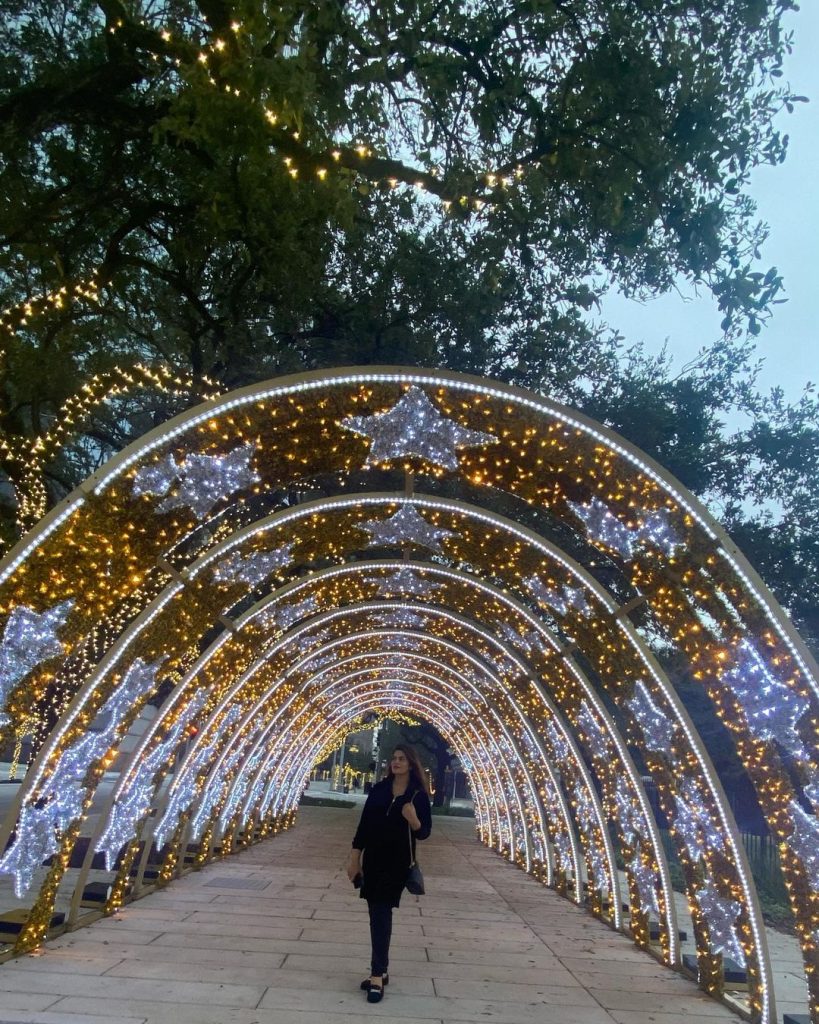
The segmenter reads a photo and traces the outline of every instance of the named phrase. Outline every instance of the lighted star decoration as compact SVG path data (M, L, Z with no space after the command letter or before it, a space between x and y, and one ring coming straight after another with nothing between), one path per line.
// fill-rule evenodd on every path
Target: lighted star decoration
M158 672L168 656L164 655L150 664L137 657L124 674L117 687L102 706L97 718L106 723L102 730L85 732L71 747L61 753L50 775L42 787L41 797L50 798L49 808L53 809L55 825L63 831L82 814L86 791L84 782L90 768L103 757L114 744L118 730L134 707L138 707L149 693L155 689Z
M288 565L292 560L292 544L288 543L270 552L254 551L244 557L238 550L232 552L225 558L216 564L213 571L214 579L219 582L229 583L240 582L252 588L258 586L274 572Z
M299 637L296 642L296 646L300 656L308 654L310 650L316 649L320 647L329 639L335 635L332 626L327 625ZM306 601L302 603L309 614L311 612ZM315 607L314 611L319 611L318 606Z
M416 571L408 567L402 567L393 571L387 577L379 577L374 581L378 589L378 596L388 596L399 594L420 597L424 597L428 595L435 589L437 585L428 581Z
M673 556L677 548L682 545L683 541L671 524L671 517L668 509L661 508L646 515L636 532L639 541L644 545L655 546L669 556Z
M311 674L317 674L328 665L336 663L338 659L337 655L328 653L311 659L302 666L302 670Z
M142 468L134 475L133 490L136 495L148 494L167 495L157 507L158 513L188 506L199 519L204 518L216 504L233 493L249 487L258 482L260 478L250 464L256 450L254 445L242 445L224 456L213 456L196 453L188 456L178 465L170 455L165 462Z
M234 783L227 796L219 817L219 826L223 831L242 803L247 792L251 780L255 777L256 771L260 766L263 759L266 755L266 751L262 749L255 752L248 760L240 776Z
M759 739L776 742L799 760L810 760L810 753L805 747L796 730L797 725L809 707L809 701L771 674L762 658L749 641L741 640L737 647L736 664L723 673L722 680L732 687L734 696L743 709L749 729Z
M597 717L590 704L584 699L581 703L577 718L577 723L582 730L585 737L585 743L592 757L605 760L609 757L609 750L607 738L604 730L598 721Z
M370 520L359 525L361 529L371 535L367 547L399 546L407 543L426 548L440 554L444 553L441 547L441 541L457 535L451 531L432 526L422 517L413 505L405 504L392 516L385 520Z
M419 653L423 653L425 646L425 639L417 634L397 634L389 638L390 648ZM470 675L469 678L474 678Z
M816 816L807 814L796 800L790 800L788 810L793 829L792 834L784 840L794 853L800 858L812 889L819 892L819 821Z
M652 912L658 916L660 912L656 887L656 876L654 871L644 863L642 858L638 852L629 864L629 870L637 890L640 906L643 912Z
M537 763L542 756L537 744L526 729L522 734L521 739L521 744L524 752L533 763Z
M600 499L593 497L588 505L574 502L567 502L575 514L584 524L589 537L595 542L615 551L624 558L631 558L634 550L634 541L631 530L616 517Z
M574 796L576 807L577 818L582 832L588 836L594 836L595 817L592 805L587 798L584 790L578 780L575 785L574 790Z
M725 844L720 832L716 829L706 806L693 779L685 777L680 784L680 792L674 796L676 815L672 825L673 830L682 839L690 857L695 862L703 858L708 849L717 850L725 850Z
M587 861L595 887L601 892L606 892L609 888L609 881L606 857L600 846L590 842L587 853Z
M38 808L32 805L23 805L15 830L15 840L0 859L0 873L13 876L15 896L20 899L31 886L36 872L42 865L43 861L57 853L60 847L56 838L54 817L48 808Z
M503 620L497 623L496 627L501 636L509 645L521 648L528 654L538 650L542 645L540 638L536 633L532 632L522 635L513 627L507 622Z
M61 753L51 773L42 786L35 804L24 804L18 818L14 841L0 859L0 873L13 874L16 893L20 896L32 883L35 872L45 858L60 849L54 834L63 832L82 815L87 792L85 781L89 771L113 745L119 728L131 709L155 684L156 674L165 657L149 665L137 658L125 674L118 687L101 708L99 718L107 723L100 731L84 733L75 744Z
M564 765L570 761L571 757L570 749L567 741L560 730L556 727L552 721L548 721L545 726L544 731L556 757L559 763Z
M311 595L296 604L279 607L275 607L266 611L260 619L264 628L274 628L282 632L287 631L290 627L301 619L314 614L320 609L316 597ZM316 640L315 636L305 637L305 645L313 646Z
M208 694L207 690L200 690L186 705L165 738L141 758L128 787L118 796L111 809L106 826L97 843L96 852L105 852L106 870L113 870L117 856L122 847L133 838L139 821L150 809L155 786L154 779L158 771L169 762L185 731L205 704Z
M714 885L713 880L709 878L695 897L708 924L709 946L713 953L721 953L730 957L740 966L746 966L746 954L736 932L736 924L741 912L741 904L737 901L720 896Z
M184 769L184 774L172 792L166 809L155 831L154 842L157 849L161 848L173 832L178 822L180 814L189 808L198 795L198 777L213 757L217 748L243 713L242 705L233 705L225 715L209 741L199 746Z
M148 495L162 496L166 494L178 477L179 468L172 454L169 454L161 460L150 465L141 467L134 475L132 485L133 494L137 496Z
M427 619L422 613L403 609L397 609L393 611L386 610L375 613L371 616L369 621L375 625L382 627L396 627L404 629L421 630L427 626Z
M226 789L231 783L233 774L236 769L244 760L246 752L246 745L258 731L258 729L243 741L239 741L221 763L218 772L209 779L203 792L198 795L196 810L191 821L191 836L195 841L200 839L208 819L219 804Z
M630 846L635 846L637 839L645 835L645 822L642 814L633 801L625 776L619 774L616 781L615 798L615 803L617 810L617 819L624 842Z
M674 723L657 707L652 699L646 686L642 681L638 681L635 686L633 696L627 703L642 731L646 747L650 750L661 753L670 758L674 728Z
M340 425L345 429L370 438L372 442L365 467L409 456L418 456L435 465L451 470L458 470L457 449L497 443L499 439L490 434L466 428L442 415L420 388L412 386L390 410L370 416L354 416L343 420Z
M74 602L68 599L41 613L26 605L19 605L13 609L6 623L0 643L0 705L4 705L15 685L40 663L64 653L64 648L57 636L57 631L64 625ZM0 714L0 725L6 724L10 720L6 714Z
M577 610L583 617L587 618L593 613L582 590L564 585L558 589L546 586L539 577L535 575L523 581L525 585L541 605L549 607L564 617L572 610Z
M570 839L565 832L559 832L553 839L553 845L557 858L560 869L568 873L572 870L573 866L572 848Z
M804 788L804 793L813 806L815 810L819 811L819 779L808 784Z

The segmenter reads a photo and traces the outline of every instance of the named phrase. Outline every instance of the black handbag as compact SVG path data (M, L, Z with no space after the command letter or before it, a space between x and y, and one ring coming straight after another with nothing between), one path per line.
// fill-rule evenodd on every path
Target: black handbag
M408 892L413 895L424 895L425 891L424 878L421 869L413 855L412 846L412 833L408 821L408 836L410 848L410 864L408 870L405 886ZM409 802L413 803L415 793Z

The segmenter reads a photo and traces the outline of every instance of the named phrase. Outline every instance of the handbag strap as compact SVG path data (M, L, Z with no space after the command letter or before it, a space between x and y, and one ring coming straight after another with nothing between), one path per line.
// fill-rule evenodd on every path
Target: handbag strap
M410 863L409 867L411 868L416 865L415 859L413 855L412 840L412 833L411 828L409 822L407 822L408 832L408 837L410 853ZM414 805L414 798L417 792L412 795L409 803Z

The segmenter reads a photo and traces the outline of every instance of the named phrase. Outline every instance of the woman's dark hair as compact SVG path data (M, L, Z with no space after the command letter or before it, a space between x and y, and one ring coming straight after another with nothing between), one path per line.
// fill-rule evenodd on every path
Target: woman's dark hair
M430 792L426 776L417 753L413 747L407 744L399 743L393 749L390 760L396 751L400 751L404 753L410 765L410 786L414 785L417 789L421 789L430 797ZM385 778L391 781L394 777L390 767Z

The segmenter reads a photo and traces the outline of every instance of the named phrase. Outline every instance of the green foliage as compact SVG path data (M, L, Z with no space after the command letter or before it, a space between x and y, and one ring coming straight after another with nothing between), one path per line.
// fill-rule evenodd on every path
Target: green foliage
M508 380L575 405L622 431L712 503L811 636L817 636L816 405L811 395L795 407L756 394L751 352L741 338L756 334L778 300L781 278L758 264L763 233L745 189L754 166L783 160L787 143L776 117L799 101L781 81L782 61L791 44L780 23L792 0L699 0L635 4L630 0L371 4L292 0L279 4L182 0L154 3L2 0L0 49L0 310L99 275L99 302L71 301L24 319L13 310L0 373L0 430L9 437L43 434L62 402L93 374L141 360L233 387L287 372L344 364L440 365ZM665 359L650 359L590 319L600 295L612 286L638 297L664 291L681 277L710 288L724 316L725 340L679 378ZM115 450L180 407L171 398L142 395L112 404L83 424L78 443L47 469L53 501ZM722 425L731 410L747 413L752 425L727 437Z

